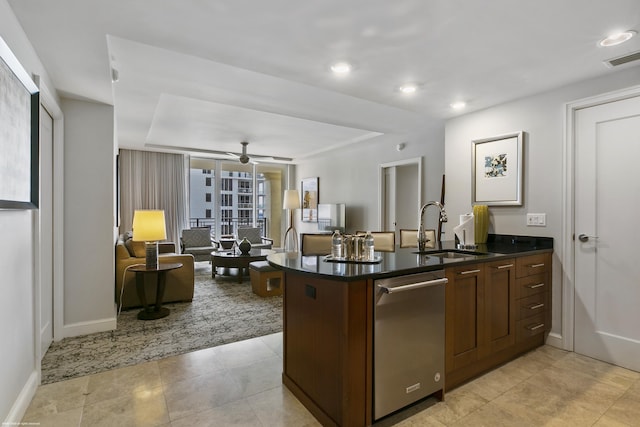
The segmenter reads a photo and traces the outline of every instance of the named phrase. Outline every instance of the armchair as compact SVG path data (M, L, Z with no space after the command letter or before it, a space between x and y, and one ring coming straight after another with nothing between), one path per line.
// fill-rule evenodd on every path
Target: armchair
M204 227L202 228L183 229L180 237L181 253L186 254L192 254L196 261L211 261L211 252L218 248L218 243L212 240L209 227Z
M246 237L251 244L252 248L259 249L271 249L273 244L273 239L261 236L260 228L256 227L238 227L237 232L237 240L240 241Z

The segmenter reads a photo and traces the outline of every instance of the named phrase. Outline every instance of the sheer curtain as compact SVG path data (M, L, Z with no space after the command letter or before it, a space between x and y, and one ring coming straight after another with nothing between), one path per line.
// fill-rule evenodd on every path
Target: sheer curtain
M131 230L134 210L139 209L164 209L168 241L176 242L176 250L179 251L179 237L182 229L188 228L188 187L189 157L185 155L140 151L121 149L119 158L120 188L120 233Z

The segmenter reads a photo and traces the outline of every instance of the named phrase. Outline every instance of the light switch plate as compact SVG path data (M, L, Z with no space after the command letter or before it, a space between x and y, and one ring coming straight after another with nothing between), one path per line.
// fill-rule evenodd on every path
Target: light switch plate
M527 223L527 226L546 226L546 214L544 213L527 213L526 219Z

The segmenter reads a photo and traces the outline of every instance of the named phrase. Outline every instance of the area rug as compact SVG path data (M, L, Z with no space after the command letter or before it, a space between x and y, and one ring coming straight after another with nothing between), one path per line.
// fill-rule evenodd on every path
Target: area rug
M238 283L234 276L211 278L211 266L206 262L196 262L194 298L191 303L164 304L172 311L169 316L159 320L143 321L137 319L138 309L123 311L118 315L117 330L64 339L52 344L42 360L42 385L180 354L192 351L266 335L282 331L282 296L262 298L252 292L248 276L244 277L243 283Z

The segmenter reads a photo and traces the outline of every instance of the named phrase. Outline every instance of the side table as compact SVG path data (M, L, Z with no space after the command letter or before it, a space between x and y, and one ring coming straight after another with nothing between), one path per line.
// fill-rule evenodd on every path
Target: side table
M152 268L148 269L145 264L131 266L128 271L133 271L136 275L136 287L139 298L144 308L137 315L138 319L143 320L152 320L162 318L168 316L171 311L167 308L162 306L162 301L164 293L166 280L166 272L183 267L183 263L159 263L157 268ZM156 275L156 301L154 306L149 306L147 303L145 289L145 275Z

